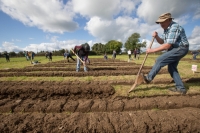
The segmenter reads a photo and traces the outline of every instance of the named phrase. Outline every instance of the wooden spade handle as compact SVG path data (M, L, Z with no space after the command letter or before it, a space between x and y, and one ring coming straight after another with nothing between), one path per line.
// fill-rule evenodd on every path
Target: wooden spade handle
M141 66L139 70L137 75L139 75L143 67L146 60L148 56L147 52L145 56L145 57ZM150 45L149 48L151 48L154 41L155 37L153 37Z
M79 59L84 65L86 63L74 52L71 48L71 50Z

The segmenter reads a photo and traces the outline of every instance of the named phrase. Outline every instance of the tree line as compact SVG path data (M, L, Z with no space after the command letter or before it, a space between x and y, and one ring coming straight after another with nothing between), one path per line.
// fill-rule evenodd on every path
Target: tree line
M129 50L133 51L135 48L140 49L142 47L146 47L146 42L140 42L140 34L138 33L133 33L127 40L123 46L123 44L122 42L115 40L111 40L109 41L105 44L99 43L95 43L91 48L90 55L98 55L106 53L111 55L114 49L118 54L121 53L122 53L122 47L124 47L126 53ZM13 52L9 52L9 56L12 57L23 57L25 55L24 52L25 51L21 51L17 53ZM52 52L54 56L60 56L64 54L65 50L66 49L60 49L62 50L58 50L52 51ZM37 56L45 56L45 53L48 51L41 51L36 53ZM2 52L0 55L1 56L3 56Z

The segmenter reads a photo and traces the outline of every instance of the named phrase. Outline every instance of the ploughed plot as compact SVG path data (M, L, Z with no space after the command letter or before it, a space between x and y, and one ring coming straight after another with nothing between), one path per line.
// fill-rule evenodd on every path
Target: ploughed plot
M168 95L138 96L120 96L116 94L115 85L131 85L134 83L134 79L126 80L118 78L118 80L96 81L29 81L0 81L0 130L2 133L13 132L63 132L87 132L95 133L100 132L125 132L123 133L132 132L200 132L200 94L176 95ZM97 76L126 75L136 75L139 67L140 66L133 63L129 63L117 60L113 61L116 65L109 65L105 60L100 62L96 61L89 65L91 71L86 73L82 72L77 72L70 67L76 64L70 63L58 62L38 65L21 69L17 69L1 70L1 77L10 77L14 72L17 76L38 77L47 77L54 76L55 73L57 77L70 76ZM157 79L152 82L152 84L167 84L173 82L169 79ZM190 83L199 81L199 78L183 79L184 83ZM151 67L146 67L142 68L144 73L149 71ZM163 69L159 74L165 74L167 70ZM25 74L31 74L28 76ZM123 87L119 89L124 89Z

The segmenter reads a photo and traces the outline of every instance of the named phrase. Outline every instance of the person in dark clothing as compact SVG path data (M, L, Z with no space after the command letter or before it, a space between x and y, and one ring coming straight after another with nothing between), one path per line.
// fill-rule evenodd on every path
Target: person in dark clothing
M136 52L136 57L139 61L140 52L140 49L137 49Z
M68 63L69 62L69 58L70 58L74 61L76 60L73 58L68 50L66 50L64 54L64 58L67 59Z
M4 54L7 62L10 62L9 54L6 52Z
M108 59L107 54L105 51L104 58L106 61Z
M87 59L88 61L88 56L90 48L88 44L86 44L88 45L84 44L80 46L75 46L74 48L74 52L76 52L80 59L82 59L83 62L84 60L84 65L83 63L84 67L84 71L87 72L88 71L86 65ZM78 58L77 56L77 65L76 70L77 72L80 71L80 66L81 62Z
M52 52L49 52L49 61L52 61Z
M197 51L191 51L191 53L193 56L193 60L194 60L198 59L195 57L200 53Z
M137 54L137 49L135 47L134 53L134 57L136 60Z

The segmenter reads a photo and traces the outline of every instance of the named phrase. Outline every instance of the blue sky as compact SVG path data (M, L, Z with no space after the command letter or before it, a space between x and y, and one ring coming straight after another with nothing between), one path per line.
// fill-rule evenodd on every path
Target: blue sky
M166 12L170 12L175 19L174 20L184 27L190 44L190 50L200 50L200 0L194 0L190 1L186 0L122 0L51 0L47 1L43 0L0 0L0 52L6 51L10 52L12 51L16 52L23 51L50 51L64 49L69 49L86 42L91 46L96 43L102 43L104 44L109 41L114 39L124 43L130 35L136 32L141 35L141 41L146 40L148 45L151 40L151 35L153 31L157 31L161 36L163 29L155 22L160 15ZM159 44L155 41L152 47L157 47Z

